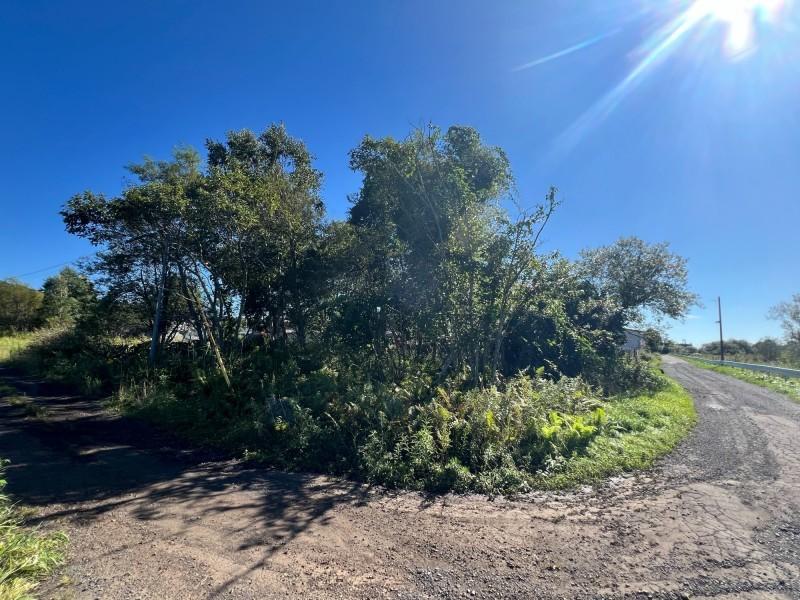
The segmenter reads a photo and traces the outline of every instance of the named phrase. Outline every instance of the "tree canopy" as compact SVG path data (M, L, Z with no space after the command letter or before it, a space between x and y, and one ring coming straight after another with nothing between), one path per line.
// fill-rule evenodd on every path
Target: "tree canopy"
M613 245L582 251L580 265L583 273L602 295L614 301L625 313L630 322L641 322L649 316L659 319L664 317L677 318L684 317L690 308L698 302L698 297L688 290L688 277L687 262L685 258L670 252L668 243L649 244L636 237L620 238Z
M540 204L511 214L506 207L519 204L508 159L502 150L485 144L475 129L461 126L417 129L404 139L366 137L350 154L350 167L362 175L361 189L353 195L347 221L326 223L320 194L322 178L303 142L290 136L282 125L271 125L259 135L247 130L230 132L223 141L208 140L205 166L195 150L179 147L170 161L145 160L127 167L133 178L119 196L110 198L87 191L70 198L62 212L68 230L98 245L99 253L89 269L102 293L100 303L109 313L128 316L127 334L150 332L150 362L154 365L164 344L176 339L194 339L212 346L224 371L223 355L240 346L243 336L258 334L273 345L326 347L331 357L363 365L372 378L394 382L422 372L434 386L454 377L481 386L526 369L543 368L552 373L576 375L596 368L614 356L624 324L647 315L680 317L696 299L687 289L686 262L662 244L649 245L636 238L623 238L612 246L584 251L577 264L539 250L540 235L559 203L556 189L549 190Z
M43 296L40 315L42 320L46 323L62 326L74 323L92 310L96 299L96 294L92 282L84 275L68 267L63 269L60 273L45 280L42 288Z
M0 332L13 332L28 331L40 324L40 310L43 298L42 293L21 282L12 279L0 280Z
M772 308L769 314L771 318L779 320L784 331L787 339L800 343L800 294L794 294L790 300L782 302Z

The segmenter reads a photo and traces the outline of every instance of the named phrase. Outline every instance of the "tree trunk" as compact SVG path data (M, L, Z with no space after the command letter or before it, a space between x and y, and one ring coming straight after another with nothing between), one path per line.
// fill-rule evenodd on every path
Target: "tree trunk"
M195 304L190 294L188 281L184 266L180 264L179 271L183 295L187 302L187 306L197 335L200 346L204 345L205 339L205 331Z
M193 300L195 301L197 310L201 317L203 325L206 329L206 333L208 340L213 352L219 369L228 388L232 387L231 382L218 345L214 336L211 326L208 321L204 310L197 295L193 292Z
M164 293L165 289L168 264L168 259L166 249L162 251L162 264L160 280L157 295L149 355L148 362L151 367L155 365L159 347L161 319L161 315L163 308Z

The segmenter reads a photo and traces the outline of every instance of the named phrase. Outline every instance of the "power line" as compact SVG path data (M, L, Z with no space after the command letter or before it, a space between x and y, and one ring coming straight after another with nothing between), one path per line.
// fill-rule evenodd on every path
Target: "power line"
M59 267L68 265L73 264L83 259L93 256L96 252L90 254L81 256L69 261L64 262L49 266L38 269L33 271L21 274L13 275L7 277L4 279L19 279L51 270Z

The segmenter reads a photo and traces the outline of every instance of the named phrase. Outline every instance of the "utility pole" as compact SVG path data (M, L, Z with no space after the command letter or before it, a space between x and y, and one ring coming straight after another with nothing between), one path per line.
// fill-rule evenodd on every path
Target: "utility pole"
M720 347L720 359L722 363L725 360L724 355L723 328L722 324L721 303L721 299L722 298L718 297L718 316L719 320L717 322L719 325Z

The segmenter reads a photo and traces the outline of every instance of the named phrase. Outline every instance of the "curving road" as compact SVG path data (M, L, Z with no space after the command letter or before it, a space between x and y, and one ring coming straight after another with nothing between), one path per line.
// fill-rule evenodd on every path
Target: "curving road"
M415 493L390 494L338 479L258 470L233 462L176 450L170 440L125 419L108 415L92 402L59 395L33 382L4 375L47 412L43 419L30 419L21 408L0 403L0 455L13 459L9 475L16 498L38 508L40 524L66 530L72 539L67 578L56 578L43 588L43 597L68 599L277 598L800 598L800 406L777 394L665 356L665 371L693 393L700 417L696 430L677 451L650 472L616 479L569 494L540 494L513 501L475 496L426 498Z

